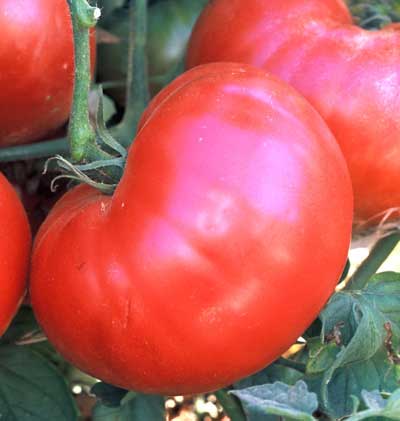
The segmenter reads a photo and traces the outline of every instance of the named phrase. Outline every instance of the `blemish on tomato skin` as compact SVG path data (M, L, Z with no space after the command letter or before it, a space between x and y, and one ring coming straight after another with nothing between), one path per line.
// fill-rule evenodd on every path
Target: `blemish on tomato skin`
M87 263L88 262L84 262L80 263L77 267L77 270L80 271L82 271L86 265Z

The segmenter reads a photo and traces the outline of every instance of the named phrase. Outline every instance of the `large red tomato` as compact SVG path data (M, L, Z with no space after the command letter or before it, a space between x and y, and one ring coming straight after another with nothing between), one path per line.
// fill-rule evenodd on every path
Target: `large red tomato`
M67 121L71 107L74 69L72 25L67 0L0 0L0 84L1 88L0 103L0 146L20 144L37 140L52 133ZM93 35L92 46L94 51L95 41Z
M37 316L49 339L66 358L83 370L108 382L130 389L167 394L186 394L216 389L261 369L286 350L314 319L332 292L344 266L350 237L352 214L352 190L346 164L334 139L321 118L307 102L287 85L251 66L222 63L199 67L183 75L156 97L141 122L141 128L130 151L125 172L113 196L105 196L88 186L78 186L63 197L40 230L34 247L31 284L31 298Z
M345 3L341 0L215 0L210 3L197 23L189 46L187 66L214 61L236 61L250 63L272 72L299 90L319 111L336 137L346 158L352 178L355 196L355 216L357 222L363 222L389 209L400 208L400 32L393 27L378 31L366 31L354 25Z
M23 298L26 288L26 280L31 242L30 231L28 221L25 212L19 199L16 193L3 175L0 172L0 279L0 336L4 333Z

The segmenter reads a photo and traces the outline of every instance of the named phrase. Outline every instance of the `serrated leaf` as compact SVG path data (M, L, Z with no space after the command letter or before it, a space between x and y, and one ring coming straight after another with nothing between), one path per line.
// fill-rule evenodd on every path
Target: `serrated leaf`
M329 414L338 418L351 414L354 409L354 400L352 396L360 399L362 390L378 390L392 393L398 386L398 372L388 358L384 343L387 335L384 324L389 323L393 333L393 341L397 344L400 334L400 275L393 273L383 273L372 278L364 290L360 291L345 291L335 294L320 316L323 324L323 334L325 338L335 327L340 326L340 330L342 343L333 362L323 375L321 393L323 407ZM307 366L312 368L316 365L320 368L328 365L326 359L326 351L319 353L325 361L318 361L318 356ZM332 346L325 344L322 348ZM312 370L311 374L316 372Z
M363 391L362 396L365 403L368 408L367 410L358 413L348 418L348 421L358 421L366 419L370 419L373 417L383 417L386 419L394 420L396 421L400 420L400 389L397 389L387 400L383 399L378 391L371 392Z
M96 395L96 397L100 400L103 405L111 407L119 407L123 398L128 394L128 391L124 389L102 382L98 382L92 387L91 392Z
M231 393L239 398L249 421L260 421L269 420L268 415L276 415L290 419L306 421L314 421L315 419L312 415L318 407L318 402L315 394L309 392L306 383L299 381L293 387L280 382L233 391Z
M164 398L156 395L147 395L130 392L121 402L120 407L113 407L107 406L99 402L95 407L92 415L93 421L165 421L165 415Z
M398 386L396 374L394 367L386 358L386 354L383 349L372 358L366 361L361 362L342 367L336 370L326 390L322 382L322 389L328 393L325 396L329 404L329 410L331 415L338 419L343 414L349 415L353 413L356 407L354 397L361 399L362 390L366 388L370 390L379 390L383 392L389 392L395 390Z
M29 347L9 346L0 346L0 413L2 421L46 421L50 420L65 421L72 421L77 420L78 416L73 398L64 379L54 367L54 366L28 348Z

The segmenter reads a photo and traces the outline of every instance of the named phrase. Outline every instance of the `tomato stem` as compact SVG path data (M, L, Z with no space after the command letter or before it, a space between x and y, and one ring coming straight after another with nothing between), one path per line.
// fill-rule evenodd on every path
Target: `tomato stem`
M67 138L61 138L59 139L49 140L31 144L14 146L0 149L0 162L12 162L22 160L45 158L52 156L56 154L64 156L69 156L69 144Z
M95 25L100 15L100 9L90 6L86 0L68 0L73 28L75 52L74 54L75 62L74 98L69 125L69 135L71 154L74 161L81 162L85 160L88 152L89 145L94 143L96 135L90 123L89 116L89 93L91 82L90 59L89 34L89 29Z
M90 29L94 27L101 14L99 8L90 6L86 0L68 0L71 15L74 37L75 76L74 87L74 94L68 134L72 161L79 165L74 165L60 156L55 157L61 169L68 172L56 178L66 177L86 183L96 187L106 193L112 193L120 178L123 171L126 155L125 149L116 141L112 138L105 125L103 111L103 95L101 86L98 91L98 105L95 124L93 128L89 116L89 94L91 82L89 35Z
M150 99L148 73L146 45L147 41L147 14L148 0L131 0L129 9L130 23L128 58L126 102L126 109L122 120L116 129L116 136L123 145L128 146L132 143L136 133L139 120Z
M400 240L400 233L394 233L379 240L372 249L369 255L359 267L350 279L346 287L347 290L361 290L366 286L369 280L376 272L398 244Z
M222 406L226 414L227 414L231 421L246 421L246 417L242 408L238 401L235 397L228 393L228 390L224 389L214 392L219 402Z

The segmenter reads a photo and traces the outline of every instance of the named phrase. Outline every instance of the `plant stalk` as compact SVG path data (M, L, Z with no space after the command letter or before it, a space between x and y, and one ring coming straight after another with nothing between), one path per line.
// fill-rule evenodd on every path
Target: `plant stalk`
M71 155L72 159L76 162L85 162L91 145L94 145L96 136L95 132L91 125L89 118L89 93L91 82L90 59L89 30L96 25L98 19L101 13L99 8L90 6L86 0L68 0L73 28L75 52L74 50L75 64L74 97L69 126L69 136Z
M229 394L228 390L222 389L214 393L216 396L219 402L222 406L226 414L227 414L231 421L246 421L246 417L242 408L240 404L235 397Z
M377 271L398 244L400 240L400 233L394 233L379 240L372 249L369 255L362 263L350 279L346 287L347 290L361 290L366 286L369 280Z
M126 95L126 109L122 121L116 128L116 136L120 143L127 147L131 144L135 136L140 118L150 99L148 73L146 44L147 42L147 14L148 0L130 0L129 14L130 24L128 55L128 61Z
M26 160L43 158L47 158L54 155L69 156L70 149L67 138L61 138L59 139L49 140L31 144L14 146L0 149L0 162L13 162L21 160Z

